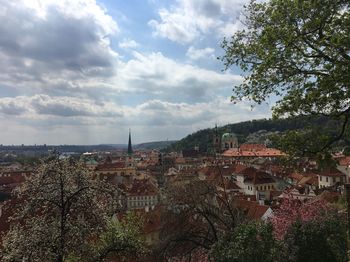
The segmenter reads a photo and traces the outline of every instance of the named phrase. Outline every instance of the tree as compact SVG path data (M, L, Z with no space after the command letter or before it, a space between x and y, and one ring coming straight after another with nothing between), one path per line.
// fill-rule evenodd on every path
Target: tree
M214 261L231 261L259 262L257 261L269 262L276 261L276 249L278 245L273 236L273 228L271 224L267 224L254 222L240 225L232 232L230 232L213 246L210 254Z
M124 217L119 220L115 219L108 220L106 228L99 237L98 241L94 245L94 255L84 261L96 262L97 261L111 261L108 259L112 259L116 257L121 258L141 257L146 255L148 251L146 248L140 232L143 225L143 221L142 218L134 213L127 213L125 217Z
M111 229L109 222L111 217L120 209L120 194L115 187L101 180L86 169L81 162L77 162L71 159L61 160L55 155L49 157L38 169L35 174L31 176L15 191L15 195L20 203L12 219L12 227L3 239L3 247L1 255L1 261L54 261L61 262L73 256L86 261L95 255L93 244L106 229Z
M293 224L297 222L297 221L304 222L315 220L323 221L327 216L327 215L334 214L338 211L324 200L309 200L308 202L302 203L300 201L293 199L284 199L279 206L274 212L274 216L271 218L271 222L274 228L274 234L277 239L283 239L287 232Z
M321 220L312 220L305 222L298 221L292 225L285 237L283 242L284 246L281 250L280 257L282 261L293 261L300 262L305 261L326 262L330 261L343 262L348 261L347 256L347 242L346 223L344 218L327 216Z
M278 209L275 210L274 215L271 220L274 230L274 235L277 240L281 241L279 252L280 261L347 261L347 239L346 222L345 217L338 213L338 210L323 200L313 200L303 203L293 200L286 200L281 203Z
M247 98L256 103L260 104L270 97L277 97L277 102L273 108L273 117L285 117L298 115L315 116L321 115L335 119L339 122L328 135L327 139L321 143L313 153L328 149L332 144L343 136L349 126L350 108L350 18L349 0L274 0L259 2L253 0L245 7L245 28L237 32L229 39L225 39L222 44L226 54L221 58L227 68L233 65L238 65L245 73L243 84L235 86L233 100L241 100ZM308 130L309 135L314 131Z
M215 186L205 181L194 180L189 183L181 185L175 185L167 189L166 199L169 209L165 215L163 228L160 236L161 240L160 253L165 257L173 259L181 254L182 258L186 257L186 261L197 261L194 257L196 253L202 255L210 250L211 246L217 242L226 231L231 232L243 219L243 215L239 214L232 201L228 198L227 194L217 191Z

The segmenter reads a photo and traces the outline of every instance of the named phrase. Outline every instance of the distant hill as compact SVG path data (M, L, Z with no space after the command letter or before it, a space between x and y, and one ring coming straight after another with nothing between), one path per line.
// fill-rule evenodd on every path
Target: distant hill
M168 147L172 144L178 141L174 140L171 140L173 141L159 141L143 143L134 145L133 147L136 149L143 149L147 150L154 149L160 150Z
M232 132L237 135L239 143L243 143L249 140L249 142L256 142L260 140L256 137L262 135L266 137L266 134L302 129L309 125L316 125L322 127L335 125L335 123L324 117L312 117L314 118L304 117L299 117L284 119L279 119L275 120L271 119L264 119L248 121L226 125L218 128L218 131L220 135L227 132ZM166 150L169 151L180 151L184 149L192 149L198 145L201 152L209 152L211 147L215 130L214 128L207 128L191 134L180 140L170 145Z

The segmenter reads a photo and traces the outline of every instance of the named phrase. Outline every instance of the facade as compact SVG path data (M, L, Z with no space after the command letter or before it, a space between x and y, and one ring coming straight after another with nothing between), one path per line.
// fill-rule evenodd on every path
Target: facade
M221 137L218 131L217 125L216 124L213 138L213 146L215 153L220 153L224 151L229 149L238 148L238 140L235 134L233 133L224 133Z
M238 148L238 140L235 134L233 133L224 133L221 138L221 151L230 150L228 149Z
M127 154L124 160L119 159L116 161L113 160L111 156L107 157L104 163L99 164L95 166L95 170L94 170L97 175L102 176L110 180L115 177L114 182L119 183L123 182L123 177L132 177L136 175L136 169L133 156L133 153L131 141L131 134L129 130L128 147Z
M158 190L155 185L154 185L148 180L137 180L135 179L132 184L131 188L127 189L126 196L127 194L127 208L130 209L144 209L148 207L153 207L157 205L159 201L158 200Z
M342 184L346 183L346 175L336 169L329 169L321 172L318 176L319 187L321 188L325 188L333 186L338 184Z
M110 163L106 162L96 166L95 171L95 173L99 175L112 176L131 176L136 175L136 170L134 166L129 166L124 162L118 162Z
M249 160L258 158L273 159L285 156L285 153L277 149L272 148L268 148L264 145L260 144L243 144L237 148L230 148L226 150L221 154L225 158L229 158L237 160Z
M256 196L257 200L265 200L270 199L270 192L276 189L277 185L276 182L271 175L265 172L259 171L254 168L249 167L241 171L240 173L236 174L236 182L239 187L242 188L242 192L246 195L252 195Z

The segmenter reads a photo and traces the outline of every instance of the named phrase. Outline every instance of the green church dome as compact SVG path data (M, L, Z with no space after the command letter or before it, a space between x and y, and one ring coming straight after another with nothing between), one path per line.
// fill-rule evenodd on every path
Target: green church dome
M224 133L222 136L222 140L236 138L236 135L233 133Z

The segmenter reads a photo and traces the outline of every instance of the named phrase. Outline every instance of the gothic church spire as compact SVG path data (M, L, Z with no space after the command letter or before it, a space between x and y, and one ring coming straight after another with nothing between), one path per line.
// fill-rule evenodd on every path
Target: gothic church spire
M128 152L127 150L128 154L128 155L132 155L133 151L132 149L131 136L131 132L129 128L129 133L128 148Z

